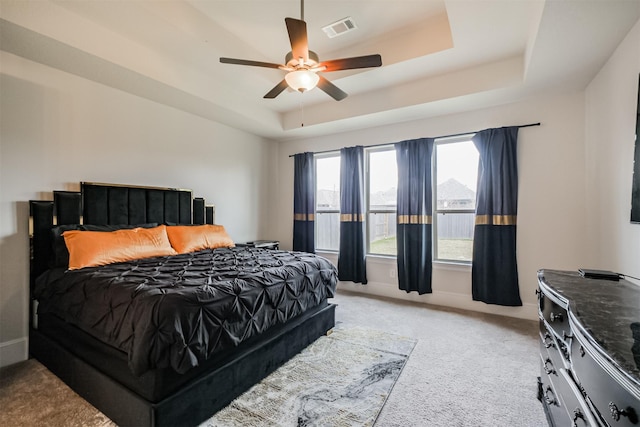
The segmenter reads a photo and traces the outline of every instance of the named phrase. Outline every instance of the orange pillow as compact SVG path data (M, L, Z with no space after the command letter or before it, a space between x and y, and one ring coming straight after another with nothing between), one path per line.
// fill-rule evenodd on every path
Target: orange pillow
M205 249L212 249L224 247L231 247L235 246L234 242L228 235L225 229L222 225L197 225L195 226L167 226L167 233L172 247L180 254L192 252Z
M71 230L63 233L64 240L69 252L69 271L82 268L151 257L173 255L177 254L168 240L165 224L157 227L149 228L124 229L111 232Z

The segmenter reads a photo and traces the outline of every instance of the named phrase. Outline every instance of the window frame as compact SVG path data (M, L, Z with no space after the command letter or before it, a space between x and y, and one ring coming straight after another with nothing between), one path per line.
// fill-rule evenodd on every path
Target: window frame
M466 214L470 213L475 215L477 208L469 209L439 209L437 201L438 199L437 167L438 163L437 160L438 146L465 142L469 142L476 133L471 133L452 137L439 138L435 139L435 144L432 157L432 186L433 190L432 195L433 200L432 219L432 262L454 264L458 264L471 266L473 259L465 260L442 258L438 258L438 214ZM477 185L475 191L477 195ZM472 239L472 243L475 236Z
M340 209L339 202L337 209L318 209L318 205L317 201L318 193L317 177L318 171L318 160L335 157L340 158L341 155L339 150L337 151L333 151L314 154L315 187L314 189L315 193L314 210L314 240L318 242L318 227L319 223L318 218L318 214L336 214L340 215ZM316 248L316 250L323 252L334 253L338 253L340 249ZM340 172L338 172L338 183L339 179Z
M457 214L475 214L477 209L438 209L437 160L437 146L471 141L475 133L471 133L452 137L438 138L434 141L435 145L432 157L432 201L433 205L432 214L432 227L433 231L432 248L432 262L440 263L466 265L471 266L472 260L465 260L442 258L438 258L438 215ZM372 214L397 214L397 204L395 209L372 209L370 202L370 175L371 171L370 158L372 153L388 151L395 151L395 143L368 147L364 147L365 153L365 192L364 196L365 208L366 250L366 256L371 256L385 258L397 258L397 252L395 255L371 253L371 241L370 218ZM315 180L316 201L314 208L315 223L314 230L316 241L318 236L318 214L340 214L340 206L335 209L318 209L317 198L318 194L317 181L318 160L334 157L340 157L340 150L314 154L314 158L316 173ZM316 248L320 252L338 253L339 249ZM477 193L477 188L473 191Z
M388 254L371 253L371 236L370 217L372 213L377 214L395 214L397 219L397 200L395 209L380 209L372 210L370 202L370 174L371 170L370 165L370 155L377 152L392 151L395 153L395 144L386 144L373 147L365 147L365 152L366 156L365 161L365 218L366 240L366 256L372 256L390 258L397 258L397 245L396 248L396 254L392 255Z

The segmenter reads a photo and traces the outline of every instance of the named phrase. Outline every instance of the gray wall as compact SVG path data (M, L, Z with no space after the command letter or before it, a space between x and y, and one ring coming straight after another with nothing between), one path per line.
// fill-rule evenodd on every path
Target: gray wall
M638 93L637 89L640 72L640 20L630 32L586 90L587 204L586 214L588 219L590 243L594 250L594 257L591 263L595 268L603 268L640 278L640 224L630 224L630 214L634 148L635 132Z
M347 146L391 143L406 139L462 133L486 128L540 122L541 126L521 129L519 136L519 208L517 244L521 293L524 306L516 308L495 306L473 301L471 295L470 267L465 265L438 263L434 265L433 294L421 296L398 290L395 258L368 257L367 263L369 284L365 286L341 282L338 287L363 293L532 319L537 319L535 290L537 286L536 271L541 268L576 269L584 265L591 256L586 236L585 199L585 147L584 143L585 117L584 92L577 92L536 97L511 104L340 134L278 143L278 181L287 184L275 188L272 218L274 238L281 240L283 249L291 246L292 236L293 160L287 156L298 152L332 150ZM327 257L336 260L335 254L327 253Z
M28 199L51 199L51 190L79 190L79 181L87 181L187 188L216 206L216 222L224 225L233 239L239 241L267 237L268 219L263 213L269 211L269 186L275 143L245 132L218 124L6 53L0 52L1 73L0 136L0 367L26 358L28 278Z

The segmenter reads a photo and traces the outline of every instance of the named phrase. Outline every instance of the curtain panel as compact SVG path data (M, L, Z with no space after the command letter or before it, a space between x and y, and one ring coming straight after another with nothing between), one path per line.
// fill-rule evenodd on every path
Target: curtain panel
M315 185L315 165L313 153L309 152L296 154L294 157L294 219L293 242L293 250L314 253L315 251Z
M366 250L364 212L364 150L362 146L358 146L341 149L340 194L340 235L338 265L338 278L342 281L350 281L363 284L367 284L366 269Z
M397 207L397 259L399 288L408 292L416 291L420 294L432 293L432 156L434 145L434 138L422 138L404 141L395 144L398 172Z
M518 187L517 160L517 146L518 126L479 131L472 139L479 152L478 182L473 250L472 275L472 299L487 303L508 306L521 306L516 256L516 234Z

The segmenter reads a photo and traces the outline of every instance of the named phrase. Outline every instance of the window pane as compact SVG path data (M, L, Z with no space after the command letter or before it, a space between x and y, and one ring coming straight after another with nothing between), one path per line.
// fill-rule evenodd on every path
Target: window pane
M479 154L472 141L465 142L436 144L437 154L437 209L475 209L475 205Z
M316 232L315 241L316 249L323 250L339 250L340 218L340 213L316 213L315 221L316 225Z
M373 254L390 255L397 255L396 228L396 213L370 213L368 218L369 226L369 234L370 242L369 253Z
M458 261L471 261L473 249L473 237L475 218L474 213L438 213L436 220L437 252L436 259Z
M369 202L370 210L395 210L397 205L397 166L395 150L394 149L382 151L374 151L369 153Z
M331 157L324 157L316 158L316 210L340 210L340 156L333 156Z

